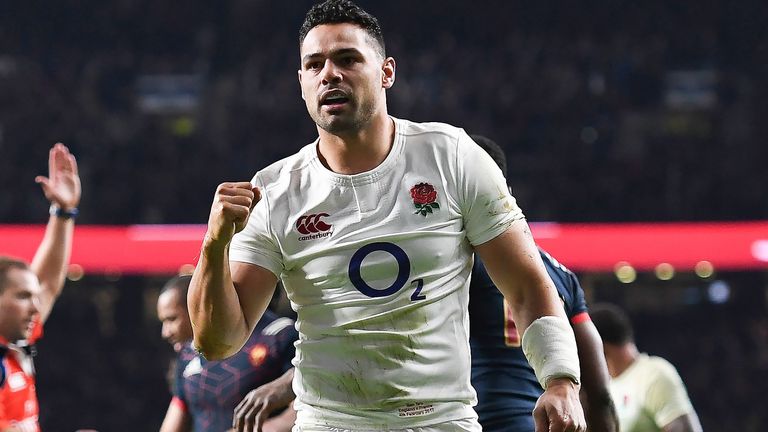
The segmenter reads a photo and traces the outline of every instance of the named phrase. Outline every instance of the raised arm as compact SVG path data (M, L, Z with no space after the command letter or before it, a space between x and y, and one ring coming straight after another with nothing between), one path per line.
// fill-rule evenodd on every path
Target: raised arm
M222 183L217 189L209 218L208 225L199 260L190 283L188 294L188 305L194 336L193 343L197 350L209 360L219 360L235 354L244 344L269 303L277 282L276 276L264 268L246 263L230 262L228 256L230 243L235 233L243 230L247 223L252 207L260 200L260 192L248 182Z
M573 325L573 327L577 344L581 369L582 386L580 394L590 432L619 432L618 420L614 404L608 388L609 378L603 351L602 341L594 324L589 320Z
M38 294L38 307L42 324L46 321L64 285L71 252L74 229L74 222L81 195L81 187L76 159L63 144L57 143L49 150L49 176L37 176L35 181L41 185L44 195L51 203L51 211L43 239L31 263L31 269L39 279L41 290Z
M574 336L559 300L556 290L543 265L527 224L523 219L513 223L506 232L487 242L475 247L495 284L503 294L511 307L519 329L523 335L523 347L545 391L538 401L534 414L537 431L583 431L585 426L584 415L578 399L579 386L573 381L579 379L578 360ZM547 361L541 361L544 355L553 357ZM528 332L529 326L534 331Z

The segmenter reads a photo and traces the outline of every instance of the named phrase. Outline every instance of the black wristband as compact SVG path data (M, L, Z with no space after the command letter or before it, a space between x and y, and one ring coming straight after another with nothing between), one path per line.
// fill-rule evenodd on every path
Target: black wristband
M52 204L49 209L49 214L63 219L74 219L78 216L79 212L77 208L73 208L69 210L65 210L61 208L56 204Z

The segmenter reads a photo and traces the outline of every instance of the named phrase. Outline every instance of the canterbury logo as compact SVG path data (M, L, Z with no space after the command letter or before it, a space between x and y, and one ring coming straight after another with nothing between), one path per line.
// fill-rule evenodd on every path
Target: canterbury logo
M326 213L321 213L319 214L313 214L301 216L296 222L295 226L298 232L305 235L329 231L333 227L323 221L321 219L330 215Z

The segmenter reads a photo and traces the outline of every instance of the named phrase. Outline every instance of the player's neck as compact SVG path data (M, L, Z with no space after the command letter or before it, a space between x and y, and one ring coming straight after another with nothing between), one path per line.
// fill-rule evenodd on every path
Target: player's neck
M356 174L372 170L384 161L392 148L395 130L394 122L386 113L378 115L363 129L346 134L335 135L318 128L320 139L318 146L318 155L322 163L329 169L335 173L349 175Z
M611 373L612 377L616 377L620 375L625 371L636 361L639 355L639 351L634 343L627 343L619 348L613 356L613 365Z

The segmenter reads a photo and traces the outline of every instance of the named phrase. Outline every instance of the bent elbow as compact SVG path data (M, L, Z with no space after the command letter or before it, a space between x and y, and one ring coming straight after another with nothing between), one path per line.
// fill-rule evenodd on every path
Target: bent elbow
M237 353L238 349L229 345L218 342L208 341L202 338L194 337L192 344L193 349L206 360L211 361L218 361L226 359Z

